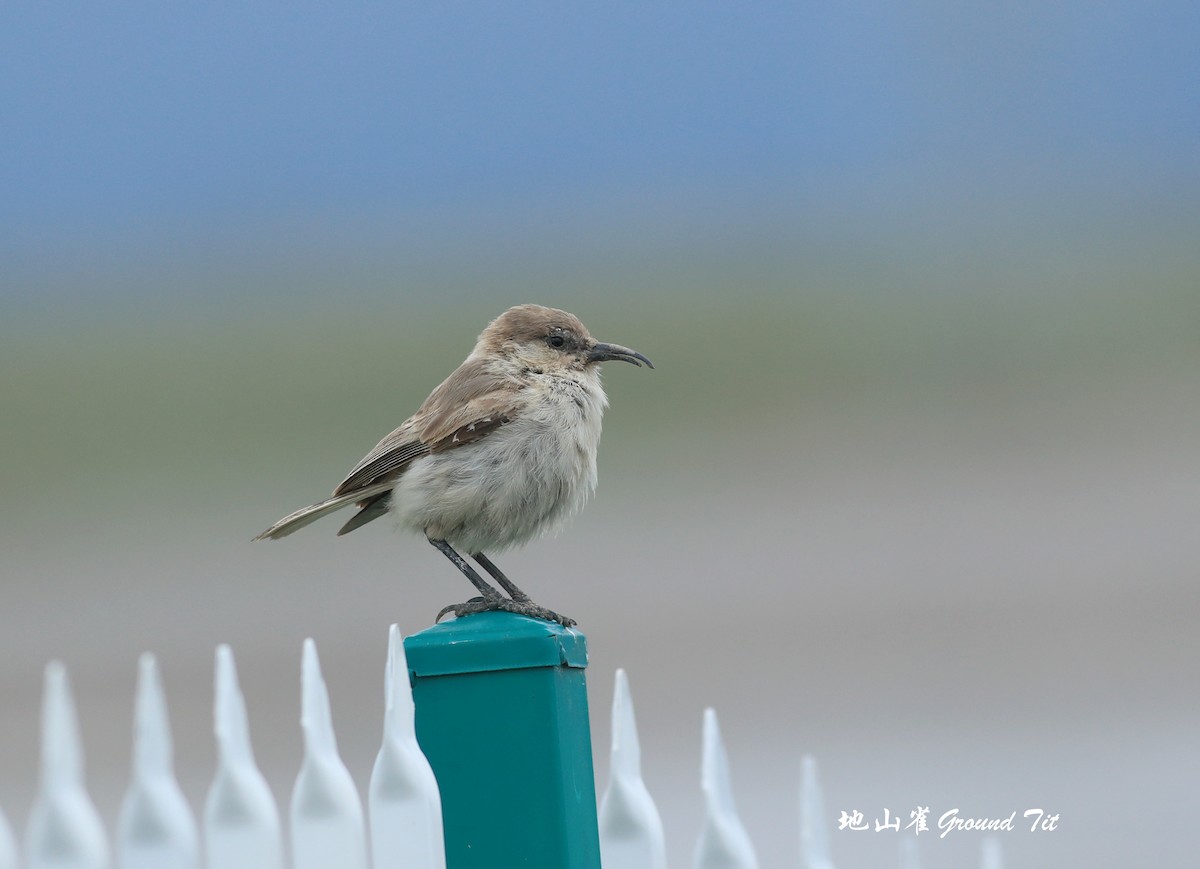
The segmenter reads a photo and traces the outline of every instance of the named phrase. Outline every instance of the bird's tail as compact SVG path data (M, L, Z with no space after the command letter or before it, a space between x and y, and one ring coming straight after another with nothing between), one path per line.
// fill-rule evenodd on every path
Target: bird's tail
M379 483L305 507L286 516L257 536L253 540L276 539L284 537L324 516L350 505L372 498L393 488L394 480Z

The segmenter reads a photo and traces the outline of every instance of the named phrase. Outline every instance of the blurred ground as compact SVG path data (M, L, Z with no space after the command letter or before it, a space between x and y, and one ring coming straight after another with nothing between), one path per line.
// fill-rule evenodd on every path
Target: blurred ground
M199 807L211 772L211 651L221 641L235 647L260 760L283 805L299 760L299 645L309 635L319 643L344 759L364 785L381 728L383 656L389 622L412 634L468 589L423 541L395 538L382 522L339 540L332 520L278 544L249 539L278 516L319 497L459 362L486 321L512 302L537 301L573 309L597 336L645 351L658 370L607 366L608 411L597 499L562 535L496 560L541 602L579 618L592 648L590 679L598 786L606 780L608 708L614 668L629 670L641 728L646 779L665 819L672 865L687 866L700 822L699 735L703 707L719 709L741 811L765 866L796 865L799 757L818 756L832 822L842 809L903 816L918 804L991 817L1038 805L1062 816L1056 833L1009 833L1002 841L1010 867L1183 865L1197 767L1195 690L1200 432L1197 260L1166 234L1153 244L1110 236L1060 258L1045 244L962 246L947 260L895 238L842 257L854 239L774 260L760 249L651 262L603 255L538 270L503 256L424 275L353 275L327 294L289 290L291 272L234 261L210 279L220 303L165 301L148 288L118 304L31 305L6 320L0 345L2 592L0 611L0 803L19 830L34 792L40 671L51 657L67 662L80 702L91 789L105 817L113 819L126 777L135 656L153 649L164 667L184 790ZM840 866L895 866L898 843L889 834L833 832ZM978 837L921 838L927 867L974 866Z

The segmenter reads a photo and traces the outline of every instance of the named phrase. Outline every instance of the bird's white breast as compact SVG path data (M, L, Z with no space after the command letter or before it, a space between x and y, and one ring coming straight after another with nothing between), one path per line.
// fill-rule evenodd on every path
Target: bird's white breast
M391 511L400 527L445 539L465 554L486 553L518 545L543 532L554 529L583 506L597 483L596 457L606 399L597 370L591 369L566 375L531 375L521 408L509 423L476 442L419 459L400 477L393 492Z

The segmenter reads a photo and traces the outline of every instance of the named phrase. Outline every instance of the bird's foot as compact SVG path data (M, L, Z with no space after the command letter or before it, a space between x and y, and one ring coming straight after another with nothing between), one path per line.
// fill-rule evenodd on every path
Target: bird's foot
M574 627L577 623L574 619L557 613L534 603L526 596L523 600L519 598L504 603L502 607L505 611L512 612L547 621L557 623L567 628Z
M524 600L514 600L498 596L476 597L463 603L446 606L437 615L435 623L440 621L447 613L453 613L457 619L468 615L490 611L504 611L552 622L568 627L576 625L576 621L533 603L527 596Z

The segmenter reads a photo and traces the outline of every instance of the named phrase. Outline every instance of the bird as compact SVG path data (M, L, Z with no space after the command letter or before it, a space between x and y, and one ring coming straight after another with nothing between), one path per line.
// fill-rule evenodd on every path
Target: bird
M340 537L388 513L400 530L423 534L474 586L479 596L442 608L435 623L451 612L457 618L498 609L572 627L575 620L538 605L494 564L486 553L511 549L558 528L582 507L597 484L597 451L607 397L601 384L600 363L615 360L655 368L646 356L625 346L595 340L577 316L560 309L531 304L514 305L489 323L462 364L431 392L415 413L385 437L355 465L328 498L289 514L253 539L279 539L333 512L352 506L359 509L337 532ZM475 561L507 595L483 579L463 554Z

